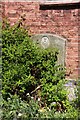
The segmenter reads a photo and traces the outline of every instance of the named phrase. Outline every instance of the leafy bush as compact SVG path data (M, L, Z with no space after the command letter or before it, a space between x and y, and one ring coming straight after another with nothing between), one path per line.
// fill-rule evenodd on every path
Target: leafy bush
M13 95L16 94L24 98L26 95L26 93L32 91L37 83L37 80L36 82L34 76L31 75L31 70L30 66L31 67L37 53L35 53L35 49L37 49L36 46L32 45L30 38L29 38L26 30L21 27L19 28L16 26L12 27L8 27L5 29L3 29L2 37L3 39L3 50L2 48L3 54L2 58L3 60L3 89L2 93L3 91L3 98L5 99L10 96L8 95L11 94Z
M58 51L55 49L50 49L50 48L43 50L33 43L28 34L28 31L18 24L17 24L12 27L11 28L9 24L6 24L2 32L3 46L2 50L3 54L2 58L3 62L3 72L2 76L3 80L2 92L3 96L3 118L6 119L10 120L14 117L18 116L19 113L23 114L24 118L35 117L41 117L39 116L47 117L54 116L54 114L52 113L59 112L64 112L68 110L70 106L70 105L67 98L67 94L64 88L65 78L65 71L63 67L56 64L57 62L57 57ZM41 108L45 108L45 109L43 113L38 110ZM33 97L34 99L32 102L29 98L29 96ZM51 111L47 110L48 107ZM36 101L37 103L34 102Z
M57 56L58 52L55 50L48 49L42 50L35 45L33 44L28 35L28 32L22 27L17 27L17 25L16 25L13 27L11 27L7 25L7 28L3 29L2 37L3 39L3 50L2 48L3 54L2 58L3 60L3 98L6 99L9 97L9 93L10 94L14 95L15 94L19 95L22 99L26 99L26 93L31 93L34 89L40 85L42 86L42 90L41 88L43 99L46 93L46 99L51 102L60 100L61 98L61 102L65 97L65 95L62 91L62 86L64 75L64 74L63 70L60 71L58 66L56 66ZM54 93L54 97L53 95ZM61 95L62 93L62 97Z
M3 120L13 120L13 118L18 119L20 118L22 120L24 117L24 119L27 118L25 119L30 118L37 117L38 113L39 105L37 104L38 103L33 100L30 100L28 104L26 101L22 101L20 98L19 99L17 95L13 95L15 96L9 96L11 97L6 100L8 101L3 100Z
M65 120L69 118L70 120L70 118L74 120L77 120L78 118L78 111L73 108L73 107L69 105L70 108L68 109L69 110L61 113L57 111L56 113L54 109L47 108L49 107L40 108L39 103L38 105L38 101L33 101L35 100L30 97L29 102L23 100L22 101L20 97L19 99L17 95L13 95L15 96L10 96L10 98L7 98L7 102L6 100L3 100L3 119L1 120L13 120L14 118L18 120L31 120L31 118L38 119L42 120L40 119L43 118L51 118L55 120L56 119L61 119L59 120L65 119Z

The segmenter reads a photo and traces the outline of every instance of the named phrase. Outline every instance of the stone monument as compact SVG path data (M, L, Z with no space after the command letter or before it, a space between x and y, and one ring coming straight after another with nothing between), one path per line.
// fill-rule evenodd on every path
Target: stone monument
M66 40L63 38L53 34L49 34L45 33L47 34L36 34L31 37L31 38L35 44L36 42L40 47L44 49L49 48L57 48L59 52L58 57L58 64L65 65L65 59L66 45Z

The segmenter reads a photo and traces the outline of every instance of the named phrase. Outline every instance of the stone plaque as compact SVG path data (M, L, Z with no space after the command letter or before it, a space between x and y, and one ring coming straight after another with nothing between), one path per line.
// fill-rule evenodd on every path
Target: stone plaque
M42 37L41 42L41 46L44 48L48 48L50 43L48 37L44 36L46 37Z
M31 37L34 43L37 43L41 48L45 49L49 47L52 48L58 48L59 52L58 58L58 62L56 63L60 64L65 65L65 54L66 44L66 40L63 38L53 34L49 34L45 33L47 34L38 34L34 35Z

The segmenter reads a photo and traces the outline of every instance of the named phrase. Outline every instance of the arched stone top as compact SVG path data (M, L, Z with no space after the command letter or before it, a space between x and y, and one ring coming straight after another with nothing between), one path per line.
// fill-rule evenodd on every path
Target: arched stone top
M58 59L58 64L60 64L64 65L65 63L65 55L66 43L66 39L64 39L64 38L54 34L50 34L47 33L43 34L36 34L31 37L31 38L35 44L36 42L40 47L45 49L49 47L50 48L58 48L59 52Z

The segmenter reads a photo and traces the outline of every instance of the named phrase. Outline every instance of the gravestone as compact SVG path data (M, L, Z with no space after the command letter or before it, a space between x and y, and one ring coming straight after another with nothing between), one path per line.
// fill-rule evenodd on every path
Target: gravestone
M63 38L53 34L37 34L35 35L34 35L31 37L34 43L37 43L40 47L44 49L49 48L58 48L59 52L58 59L58 63L57 64L65 66L65 61L66 47L66 40ZM77 90L76 85L75 83L77 83L73 80L68 80L68 82L63 86L67 89L68 93L68 97L69 101L75 100L76 98L75 90L76 91Z
M58 57L58 62L56 63L63 65L65 65L65 54L66 44L66 40L65 39L53 34L49 34L45 33L47 34L37 34L32 36L31 38L35 44L36 42L40 47L44 49L49 48L58 48L59 52Z

